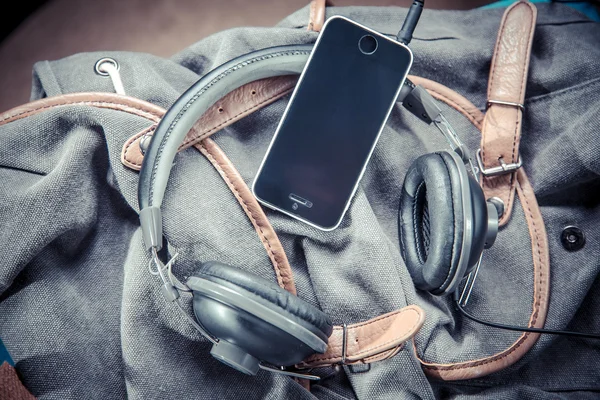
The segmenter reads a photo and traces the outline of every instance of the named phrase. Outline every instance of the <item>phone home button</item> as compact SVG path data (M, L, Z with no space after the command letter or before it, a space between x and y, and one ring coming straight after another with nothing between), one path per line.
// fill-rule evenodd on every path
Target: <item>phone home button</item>
M377 49L378 45L377 39L371 35L364 35L359 41L359 49L363 54L370 55L374 53Z

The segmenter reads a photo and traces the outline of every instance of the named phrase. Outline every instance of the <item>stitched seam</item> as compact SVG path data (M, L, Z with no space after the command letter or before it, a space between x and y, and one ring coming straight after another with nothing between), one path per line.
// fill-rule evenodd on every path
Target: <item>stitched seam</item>
M130 114L144 117L148 119L153 120L152 118L115 107L117 106L123 106L140 111L144 114L149 114L161 118L161 115L153 112L125 104L126 103L119 103L100 101L73 101L71 102L64 102L28 110L12 115L10 115L0 120L0 124L2 124L8 120L17 120L26 114L34 113L61 106L74 105L82 105L95 106L100 105L99 108L107 108L125 112ZM104 105L107 107L102 107Z
M410 327L401 332L397 337L380 345L374 347L368 348L347 358L359 360L373 351L377 350L399 340L398 336L402 336L406 334L415 329L415 327L420 323L418 318L415 323ZM318 361L324 361L336 359L341 358L341 356L334 356L332 357L311 359L307 364L309 364ZM403 313L408 311L412 311L419 314L416 310L412 309L406 310L401 310L394 316L398 316ZM340 346L336 346L333 348L337 348ZM367 324L373 323L374 321Z
M282 56L298 54L309 54L309 51L286 51L267 54L262 56L240 62L224 71L211 81L201 88L198 91L183 107L169 126L167 131L161 141L158 148L155 162L152 171L150 179L150 190L148 202L149 207L153 204L154 182L162 154L170 136L178 122L189 109L194 102L204 93L221 80L236 70L243 68L244 66L265 60Z
M291 88L286 88L281 92L277 92L272 96L267 98L251 107L245 109L237 114L233 116L221 123L208 130L203 132L197 137L193 136L184 142L180 147L180 148L192 142L198 141L202 140L214 132L218 130L223 126L240 116L248 112L260 108L264 104L278 97L283 96L288 93L293 89Z
M266 242L267 246L267 251L273 264L279 286L287 290L281 273L279 264L276 259L269 241L265 235L263 230L258 224L254 215L248 206L247 202L242 197L236 185L231 180L228 175L223 169L215 158L203 143L199 143L200 147L206 151L206 156L221 174L228 184L234 191L236 197L246 212L260 237L261 237L261 241Z
M192 142L200 141L209 136L224 125L236 118L249 111L253 111L261 106L267 102L283 96L288 93L293 89L291 88L286 88L282 91L276 93L270 97L251 107L245 109L239 113L216 126L208 130L203 132L198 136L193 136L184 142L179 148L180 151L183 147ZM130 146L134 143L136 139L156 130L156 124L143 132L137 134L129 140L132 140L126 147L124 151L127 157L127 152ZM133 165L138 166L142 165L126 159L129 162Z
M435 370L453 370L470 368L491 363L505 358L518 349L532 333L530 332L525 332L511 347L510 351L501 353L488 359L486 359L476 362L463 363L450 366L439 366L423 364L424 368ZM533 219L533 214L523 189L519 182L519 188L523 193L523 197L531 220L535 238L535 245L538 256L539 267L536 267L534 260L534 270L539 270L539 284L543 286L543 271L541 267L542 263L542 258L539 243L539 235ZM537 301L534 301L533 310L528 327L534 327L536 323L541 303L541 292L538 291Z
M153 125L148 128L145 129L131 138L129 143L127 145L124 150L124 157L125 161L126 161L132 165L140 167L142 165L128 159L129 151L134 142L135 143L136 143L138 138L145 136L145 135L155 131L157 125Z

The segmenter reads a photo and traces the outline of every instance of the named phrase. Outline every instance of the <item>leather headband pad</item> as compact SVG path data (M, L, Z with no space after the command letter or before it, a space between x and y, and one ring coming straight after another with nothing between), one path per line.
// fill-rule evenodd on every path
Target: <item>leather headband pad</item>
M398 221L401 252L416 287L434 294L442 294L452 281L457 271L459 262L463 237L464 212L461 198L462 190L458 168L465 166L457 164L452 156L446 152L438 152L421 156L411 166L406 174L401 195Z

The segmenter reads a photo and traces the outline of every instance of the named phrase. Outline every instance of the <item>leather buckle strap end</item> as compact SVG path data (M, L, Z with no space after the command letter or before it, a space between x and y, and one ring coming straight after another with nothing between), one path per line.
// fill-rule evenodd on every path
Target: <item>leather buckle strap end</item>
M521 168L522 162L519 153L526 87L529 64L537 13L535 6L527 1L519 1L508 7L501 22L491 65L487 97L487 109L482 126L481 150L476 154L482 175L482 187L486 198L498 197L505 205L505 212L499 221L500 227L510 219L516 191L516 178L514 172Z
M522 161L520 155L518 155L518 159L516 163L511 163L507 164L500 156L499 160L500 165L495 167L490 167L486 168L483 163L481 156L481 149L478 149L476 156L479 169L482 175L486 177L491 177L498 176L510 173L515 171L522 167Z

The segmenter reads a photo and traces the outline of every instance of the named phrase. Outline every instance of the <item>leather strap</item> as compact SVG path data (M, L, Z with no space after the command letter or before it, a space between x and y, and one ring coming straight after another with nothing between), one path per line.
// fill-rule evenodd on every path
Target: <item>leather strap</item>
M263 79L249 83L234 90L218 101L207 110L188 133L178 149L180 151L192 146L222 129L232 124L246 116L268 105L292 91L298 79L298 75L288 75ZM140 170L143 160L143 156L140 146L141 139L148 140L153 134L157 125L153 125L131 137L124 145L121 155L121 160L125 166L135 170Z
M323 354L315 354L296 366L300 368L306 368L319 367L338 364L365 364L390 358L400 351L404 343L415 335L423 325L425 317L424 311L416 305L411 305L398 310L394 311L364 322L349 325L345 328L341 326L335 326L332 334L329 339L327 351Z
M325 12L327 4L327 0L312 0L309 8L310 12L309 17L309 21L307 26L307 30L312 31L319 32L322 28L324 24L325 20Z
M164 109L160 107L142 100L123 95L108 93L88 93L82 92L62 95L38 100L16 107L0 114L0 125L24 118L59 107L70 106L85 106L115 110L139 116L147 119L155 123L159 122L164 113Z
M492 61L488 89L488 108L483 123L481 147L481 163L485 170L502 167L502 165L515 165L520 162L519 147L523 108L530 56L537 12L534 5L525 0L512 5L506 10L501 23ZM500 220L500 225L506 224L511 215L515 193L516 175L514 170L508 170L497 176L488 176L482 174L482 185L486 198L499 197L505 204L504 214Z

